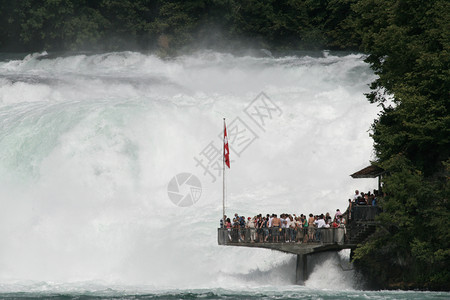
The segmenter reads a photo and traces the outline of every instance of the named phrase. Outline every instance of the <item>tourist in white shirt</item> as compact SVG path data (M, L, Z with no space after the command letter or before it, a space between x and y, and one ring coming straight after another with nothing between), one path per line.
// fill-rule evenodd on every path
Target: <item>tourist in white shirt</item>
M355 195L354 193L353 200L356 201L360 196L361 198L361 196L358 190L355 190Z
M273 213L272 216L267 215L268 221L268 227L270 228L274 226L272 226L273 222L273 215L274 217Z
M249 217L248 216L247 227L250 232L250 239L252 243L255 242L256 238L256 228L255 223L256 217L251 218Z
M314 225L315 224L317 229L316 232L316 241L320 241L321 237L321 231L326 225L323 214L321 214L318 219L314 221Z

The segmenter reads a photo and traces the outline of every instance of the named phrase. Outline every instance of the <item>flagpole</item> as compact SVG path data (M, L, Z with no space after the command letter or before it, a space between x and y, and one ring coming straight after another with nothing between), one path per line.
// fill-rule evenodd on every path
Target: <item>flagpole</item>
M222 216L223 220L224 228L226 227L225 224L226 220L225 219L225 196L226 198L225 191L225 141L223 143L223 214ZM225 133L225 129L226 127L225 122L225 118L223 118L224 122L224 135ZM225 139L225 135L224 138Z

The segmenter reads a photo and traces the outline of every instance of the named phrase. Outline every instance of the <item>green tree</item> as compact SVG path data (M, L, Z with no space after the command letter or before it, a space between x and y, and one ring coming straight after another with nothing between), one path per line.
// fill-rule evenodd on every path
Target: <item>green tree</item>
M85 1L63 0L49 0L43 1L25 0L20 2L19 6L15 9L15 15L21 27L20 33L18 37L25 47L38 50L75 50L92 44L98 42L101 36L105 21L98 11L87 6Z
M344 49L358 49L361 43L360 36L355 29L355 25L356 13L350 8L359 0L329 0L326 9L328 13L326 18L324 21L324 32L327 39L327 43L331 48Z
M50 0L24 0L20 1L1 1L0 6L0 49L17 49L27 51L56 50L89 50L96 49L109 50L152 49L156 46L169 49L173 53L178 49L197 45L222 49L223 46L236 45L264 47L275 49L313 49L354 47L357 42L356 35L352 34L351 3L358 0L192 0L186 1L174 0Z
M157 38L156 32L152 31L152 24L159 15L161 6L163 1L145 0L130 1L128 0L104 0L100 2L98 9L106 21L104 41L107 48L117 50L121 49L146 48L152 47L156 44Z
M400 286L409 287L448 289L450 256L449 247L449 179L450 123L449 108L450 32L449 28L450 4L445 0L417 1L360 0L353 5L356 15L356 27L361 35L363 49L370 54L367 59L379 77L371 86L372 91L368 96L369 101L376 103L383 109L372 127L372 135L378 164L388 172L383 181L384 189L387 195L381 203L384 211L378 219L383 226L372 241L356 250L355 260L367 271L371 272L385 285L397 282Z
M20 33L20 21L18 17L19 5L19 1L1 1L0 4L0 49L13 50L22 46L21 42L18 37Z

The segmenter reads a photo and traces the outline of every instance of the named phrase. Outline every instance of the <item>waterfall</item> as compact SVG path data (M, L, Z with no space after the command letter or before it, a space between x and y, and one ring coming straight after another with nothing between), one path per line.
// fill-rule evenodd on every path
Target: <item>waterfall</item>
M160 288L231 287L241 284L293 284L289 274L295 274L295 262L291 255L262 250L218 246L216 236L222 209L222 189L220 173L216 170L217 150L221 151L223 120L226 116L230 145L231 168L227 173L227 214L251 216L261 213L333 213L338 207L343 212L354 190L370 190L376 187L376 180L352 180L349 175L363 167L373 158L372 143L368 131L379 109L368 102L364 96L375 77L361 54L318 52L314 55L296 55L276 58L272 57L236 56L208 51L166 59L149 54L125 52L47 58L46 53L29 55L22 59L3 59L0 63L0 237L0 282L32 281L57 282L98 282L147 285ZM171 180L184 173L193 175L200 184L184 185L177 193L184 194L194 191L195 204L182 207L173 204L168 193ZM335 262L324 259L325 265L313 272L306 286L314 286L321 278L339 270ZM336 283L349 288L348 281L338 279Z

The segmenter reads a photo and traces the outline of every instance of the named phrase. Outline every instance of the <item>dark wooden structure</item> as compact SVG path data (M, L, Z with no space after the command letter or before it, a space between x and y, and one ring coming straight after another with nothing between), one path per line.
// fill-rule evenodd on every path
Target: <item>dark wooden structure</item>
M383 175L384 173L385 175L385 170L381 168L374 165L370 165L370 166L364 168L350 175L353 178L377 178L378 176L378 190L381 194L382 187L381 186L381 179Z

